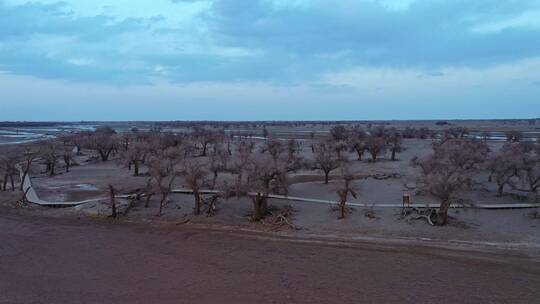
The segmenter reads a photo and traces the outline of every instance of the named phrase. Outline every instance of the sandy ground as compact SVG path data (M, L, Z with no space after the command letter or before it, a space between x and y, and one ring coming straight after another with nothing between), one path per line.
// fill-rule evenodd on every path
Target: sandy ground
M353 184L359 194L358 198L349 201L373 205L377 220L365 217L366 208L357 208L343 220L337 220L335 212L327 205L288 201L271 200L273 206L280 207L290 204L295 210L292 221L301 231L281 231L290 234L333 234L351 237L364 236L389 236L402 238L511 244L511 246L532 247L535 251L540 249L540 220L530 218L531 209L509 210L481 210L471 209L450 211L450 224L445 227L432 227L423 221L410 222L400 219L400 209L378 209L377 204L388 203L399 203L404 192L411 193L413 202L421 203L437 201L432 198L416 194L414 189L406 189L404 185L415 186L416 170L409 165L410 159L416 155L424 155L430 151L431 142L424 140L408 140L406 144L408 149L399 155L399 161L394 162L383 159L376 164L357 161L353 162L354 171L363 174L399 174L399 178L377 180L372 178L356 180ZM110 183L120 192L127 192L145 184L147 177L135 177L125 168L118 167L115 161L92 163L85 162L85 156L78 160L81 165L72 168L71 173L61 173L53 177L43 176L37 169L33 176L33 183L42 199L66 201L81 200L107 196L107 188ZM127 219L138 221L154 221L161 220L175 222L189 220L191 224L239 227L267 230L265 226L258 223L252 223L246 218L252 207L250 200L233 198L220 201L217 215L209 218L202 216L196 217L192 216L193 196L175 194L170 197L170 203L165 207L161 218L156 217L158 204L157 197L151 201L149 208L144 208L141 203L128 214ZM322 183L323 176L313 171L305 171L290 179L296 182L291 185L289 195L317 199L336 200L335 190L340 186L340 180L333 180L327 185ZM93 203L74 208L54 209L30 206L31 211L47 216L62 217L105 217L111 213L107 199L100 203ZM485 182L485 189L480 188L465 194L474 203L507 203L520 202L511 196L496 197L492 184ZM182 182L179 178L176 187L182 187Z
M434 202L433 198L420 195L414 189L417 171L408 164L412 157L425 155L431 151L430 140L405 140L408 149L399 155L399 161L393 162L382 157L378 163L353 161L353 171L362 174L398 174L397 178L378 180L371 178L353 181L359 197L351 201L374 205L375 219L365 217L366 208L356 208L343 220L339 220L328 205L276 200L269 201L273 207L280 208L290 204L295 209L291 220L298 230L286 228L269 233L268 225L248 221L251 205L249 199L220 200L216 216L192 216L193 199L191 195L172 195L160 218L156 216L158 208L157 198L151 201L149 208L139 205L115 222L106 219L111 212L106 200L71 208L48 208L14 203L21 197L20 193L0 192L0 303L346 303L537 303L539 298L540 268L540 220L528 216L533 210L451 210L449 226L433 228L423 221L400 220L400 209L379 209L376 204L400 202L403 192L411 193L413 202ZM107 186L111 184L123 193L144 185L146 177L134 177L127 169L118 167L115 161L88 163L82 156L70 172L47 178L39 167L32 173L33 183L42 199L69 201L107 196ZM334 179L327 186L322 183L322 175L313 171L303 171L291 179L290 195L335 201L335 191L341 181ZM518 203L515 196L496 197L493 184L487 183L486 176L478 175L484 185L464 194L473 203ZM304 146L304 155L309 157L309 146ZM501 144L493 142L491 147L496 148ZM120 200L120 211L126 202ZM177 187L182 187L182 181L178 180Z
M180 226L163 226L66 219L49 219L0 213L0 255L2 259L0 266L0 303L537 303L540 296L540 262L516 253L461 251L439 248L355 242L346 244L313 242L305 240L284 239L261 234L252 234L192 229Z

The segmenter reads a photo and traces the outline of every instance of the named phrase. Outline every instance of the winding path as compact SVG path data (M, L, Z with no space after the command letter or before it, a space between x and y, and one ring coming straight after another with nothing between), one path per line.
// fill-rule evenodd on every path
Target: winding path
M59 201L53 202L40 199L32 184L29 174L24 180L22 189L26 194L26 198L28 202L39 205L44 206L69 207L75 206L107 199L107 197L100 197L81 201L71 202L61 202ZM512 209L535 208L540 207L540 204L526 203L514 203L510 204L479 204L474 206L473 208L480 209ZM331 205L336 204L336 201L324 200L310 198L289 196L270 194L269 198L292 201ZM359 203L346 203L350 206L361 207L386 208L403 208L402 204L390 203L375 204ZM418 208L427 207L438 208L439 204L433 203L414 203L409 206ZM194 191L187 189L173 189L173 193L191 193ZM202 190L201 193L208 194L217 193L217 190ZM467 208L466 206L454 204L453 203L452 208ZM125 198L130 197L130 195L118 195L117 198ZM19 169L21 180L23 180L23 171ZM257 193L249 193L250 196L255 196Z

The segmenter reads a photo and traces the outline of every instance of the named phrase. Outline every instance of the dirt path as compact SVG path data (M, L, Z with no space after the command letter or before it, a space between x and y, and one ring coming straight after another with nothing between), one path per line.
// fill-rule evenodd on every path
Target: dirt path
M88 220L49 219L0 213L0 303L364 303L537 303L540 298L540 264L522 255L514 253L503 256L491 253L453 251L415 247L400 247L354 244L347 246L335 246L266 239L245 234L191 229L180 226L158 227L154 225L100 222Z

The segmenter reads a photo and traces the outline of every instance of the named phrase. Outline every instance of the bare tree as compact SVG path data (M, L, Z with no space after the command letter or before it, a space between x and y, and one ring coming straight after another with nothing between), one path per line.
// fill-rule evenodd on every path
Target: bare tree
M150 148L148 144L140 142L136 142L129 145L127 149L121 152L120 163L122 165L130 170L133 166L134 172L134 176L139 176L140 172L140 168L143 163L150 152Z
M77 155L80 155L85 136L85 135L84 131L80 133L63 133L58 136L58 138L63 145L64 149L71 148L71 152L73 152Z
M434 149L433 154L421 160L414 158L413 164L421 168L421 186L423 190L438 198L441 202L437 213L437 225L444 225L447 220L447 214L450 204L450 200L457 197L460 191L473 185L473 175L486 157L489 150L487 146L484 142L458 139L460 140L446 140L439 144L434 145Z
M345 141L348 139L349 135L349 131L342 125L339 125L332 127L329 132L331 137L334 141Z
M271 159L264 155L260 155L252 159L247 169L248 176L247 189L256 193L252 198L253 208L252 220L257 221L263 218L268 212L268 195L273 192L280 190L287 192L287 175L286 162L284 158Z
M33 149L28 147L24 151L21 156L20 168L22 172L21 177L22 175L21 179L20 190L23 191L24 184L32 168L32 166L35 160L39 158L40 153L39 150L34 151Z
M351 183L354 179L354 176L350 172L349 164L346 162L341 162L341 175L343 182L342 186L338 189L336 191L339 199L338 204L338 219L344 219L346 212L346 202L347 204L349 193L352 197L357 198L357 194L353 187L352 188Z
M372 135L370 135L366 140L366 145L367 149L371 155L371 158L372 162L376 162L377 158L380 154L385 152L387 148L386 139L383 137Z
M245 171L247 166L251 160L252 156L248 146L241 144L237 148L235 155L231 159L228 166L227 170L231 173L236 175L235 184L235 189L240 189L243 182Z
M102 161L108 161L110 157L112 152L116 149L117 145L116 132L112 128L106 127L102 127L95 130L97 131L91 133L86 136L85 141L87 148L94 150L98 153Z
M518 176L518 171L520 167L519 156L522 152L519 144L507 143L499 151L490 155L486 162L486 167L490 172L490 182L493 178L497 185L497 196L502 196L504 192L504 187L509 184L510 184L513 178Z
M171 147L163 151L158 155L152 156L148 163L150 178L150 184L152 188L151 193L157 193L161 195L159 206L158 216L161 216L163 207L164 207L173 188L173 184L179 173L176 167L182 158L182 151L176 148Z
M56 171L55 172L60 156L60 152L55 142L49 142L42 151L41 155L42 159L45 161L46 169L46 173L47 171L49 176L54 176Z
M62 159L64 163L66 172L69 172L71 167L74 163L74 152L77 148L72 145L71 142L62 141L61 151L62 157Z
M316 147L315 151L314 168L323 171L324 175L324 183L328 185L329 179L329 175L331 171L338 168L340 164L340 160L335 150L330 143L319 143Z
M358 128L354 128L350 133L349 139L348 142L350 147L357 153L358 159L360 162L362 159L362 157L367 148L365 141L367 136L365 132L362 130Z
M184 177L184 181L187 185L192 191L194 196L195 203L194 210L194 215L199 215L201 212L202 202L202 198L201 189L205 186L209 185L208 176L208 172L205 164L197 162L193 160L185 160L182 171L179 173Z
M202 128L197 127L194 129L193 136L196 141L197 141L200 146L201 151L200 156L206 156L207 154L207 150L209 145L213 144L216 142L216 138L215 134L211 130L207 130Z
M211 188L214 189L215 188L218 177L219 172L227 171L228 169L228 165L230 158L229 154L224 151L218 151L218 153L211 156L210 155L209 164L209 168L210 170L213 174L213 176L211 184Z
M3 177L2 185L1 189L6 192L8 181L9 181L11 185L11 190L15 192L15 185L13 176L17 174L17 169L16 167L19 160L19 149L11 149L13 150L4 151L0 156L0 173Z
M273 138L270 138L266 140L264 144L261 148L261 152L264 153L268 153L274 158L275 158L279 155L284 152L286 148L285 147L281 141Z
M300 153L302 148L301 142L298 141L294 139L291 139L287 141L287 145L288 157L291 158Z
M387 144L389 149L391 153L391 159L392 161L396 161L396 154L401 152L405 150L405 149L402 144L402 135L396 130L394 129L389 132L387 140Z
M527 143L520 143L519 146L522 149L519 149L518 160L519 164L518 175L522 183L527 188L518 190L530 192L532 196L532 200L536 202L538 199L538 191L540 188L540 145L534 145Z
M369 129L369 132L370 136L375 137L386 138L388 131L383 125L377 125L379 126L374 126Z
M466 138L469 133L469 129L462 127L455 127L453 128L445 129L442 134L442 138L443 140L452 139L462 139Z

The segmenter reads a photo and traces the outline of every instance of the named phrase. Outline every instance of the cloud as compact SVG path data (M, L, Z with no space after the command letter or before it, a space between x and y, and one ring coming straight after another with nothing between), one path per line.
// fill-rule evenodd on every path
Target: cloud
M278 0L196 0L117 1L113 2L97 0L90 5L75 0L26 2L22 0L0 1L0 67L11 73L74 81L109 82L123 84L152 82L157 77L173 82L224 82L249 81L288 84L309 82L324 74L345 70L356 66L405 69L414 68L426 75L448 67L488 67L538 56L540 52L539 28L535 17L540 8L540 1L510 1L480 0L476 1L372 0L355 1L305 0L288 1Z
M518 26L508 31L488 33L478 33L472 30L479 24L505 19L516 14L522 14L533 7L540 7L536 1L514 1L506 2L481 0L477 1L423 1L409 2L406 9L397 10L388 8L384 1L311 1L307 7L289 6L275 6L272 1L261 1L243 0L233 2L222 0L215 1L209 22L217 35L224 42L249 48L260 48L269 50L269 60L279 60L286 65L292 65L291 61L301 60L316 68L339 68L352 64L376 66L419 66L486 65L538 55L540 51L540 41L532 38L540 34L539 30ZM346 52L346 55L336 60L329 60L326 67L308 61L319 56L326 56Z

